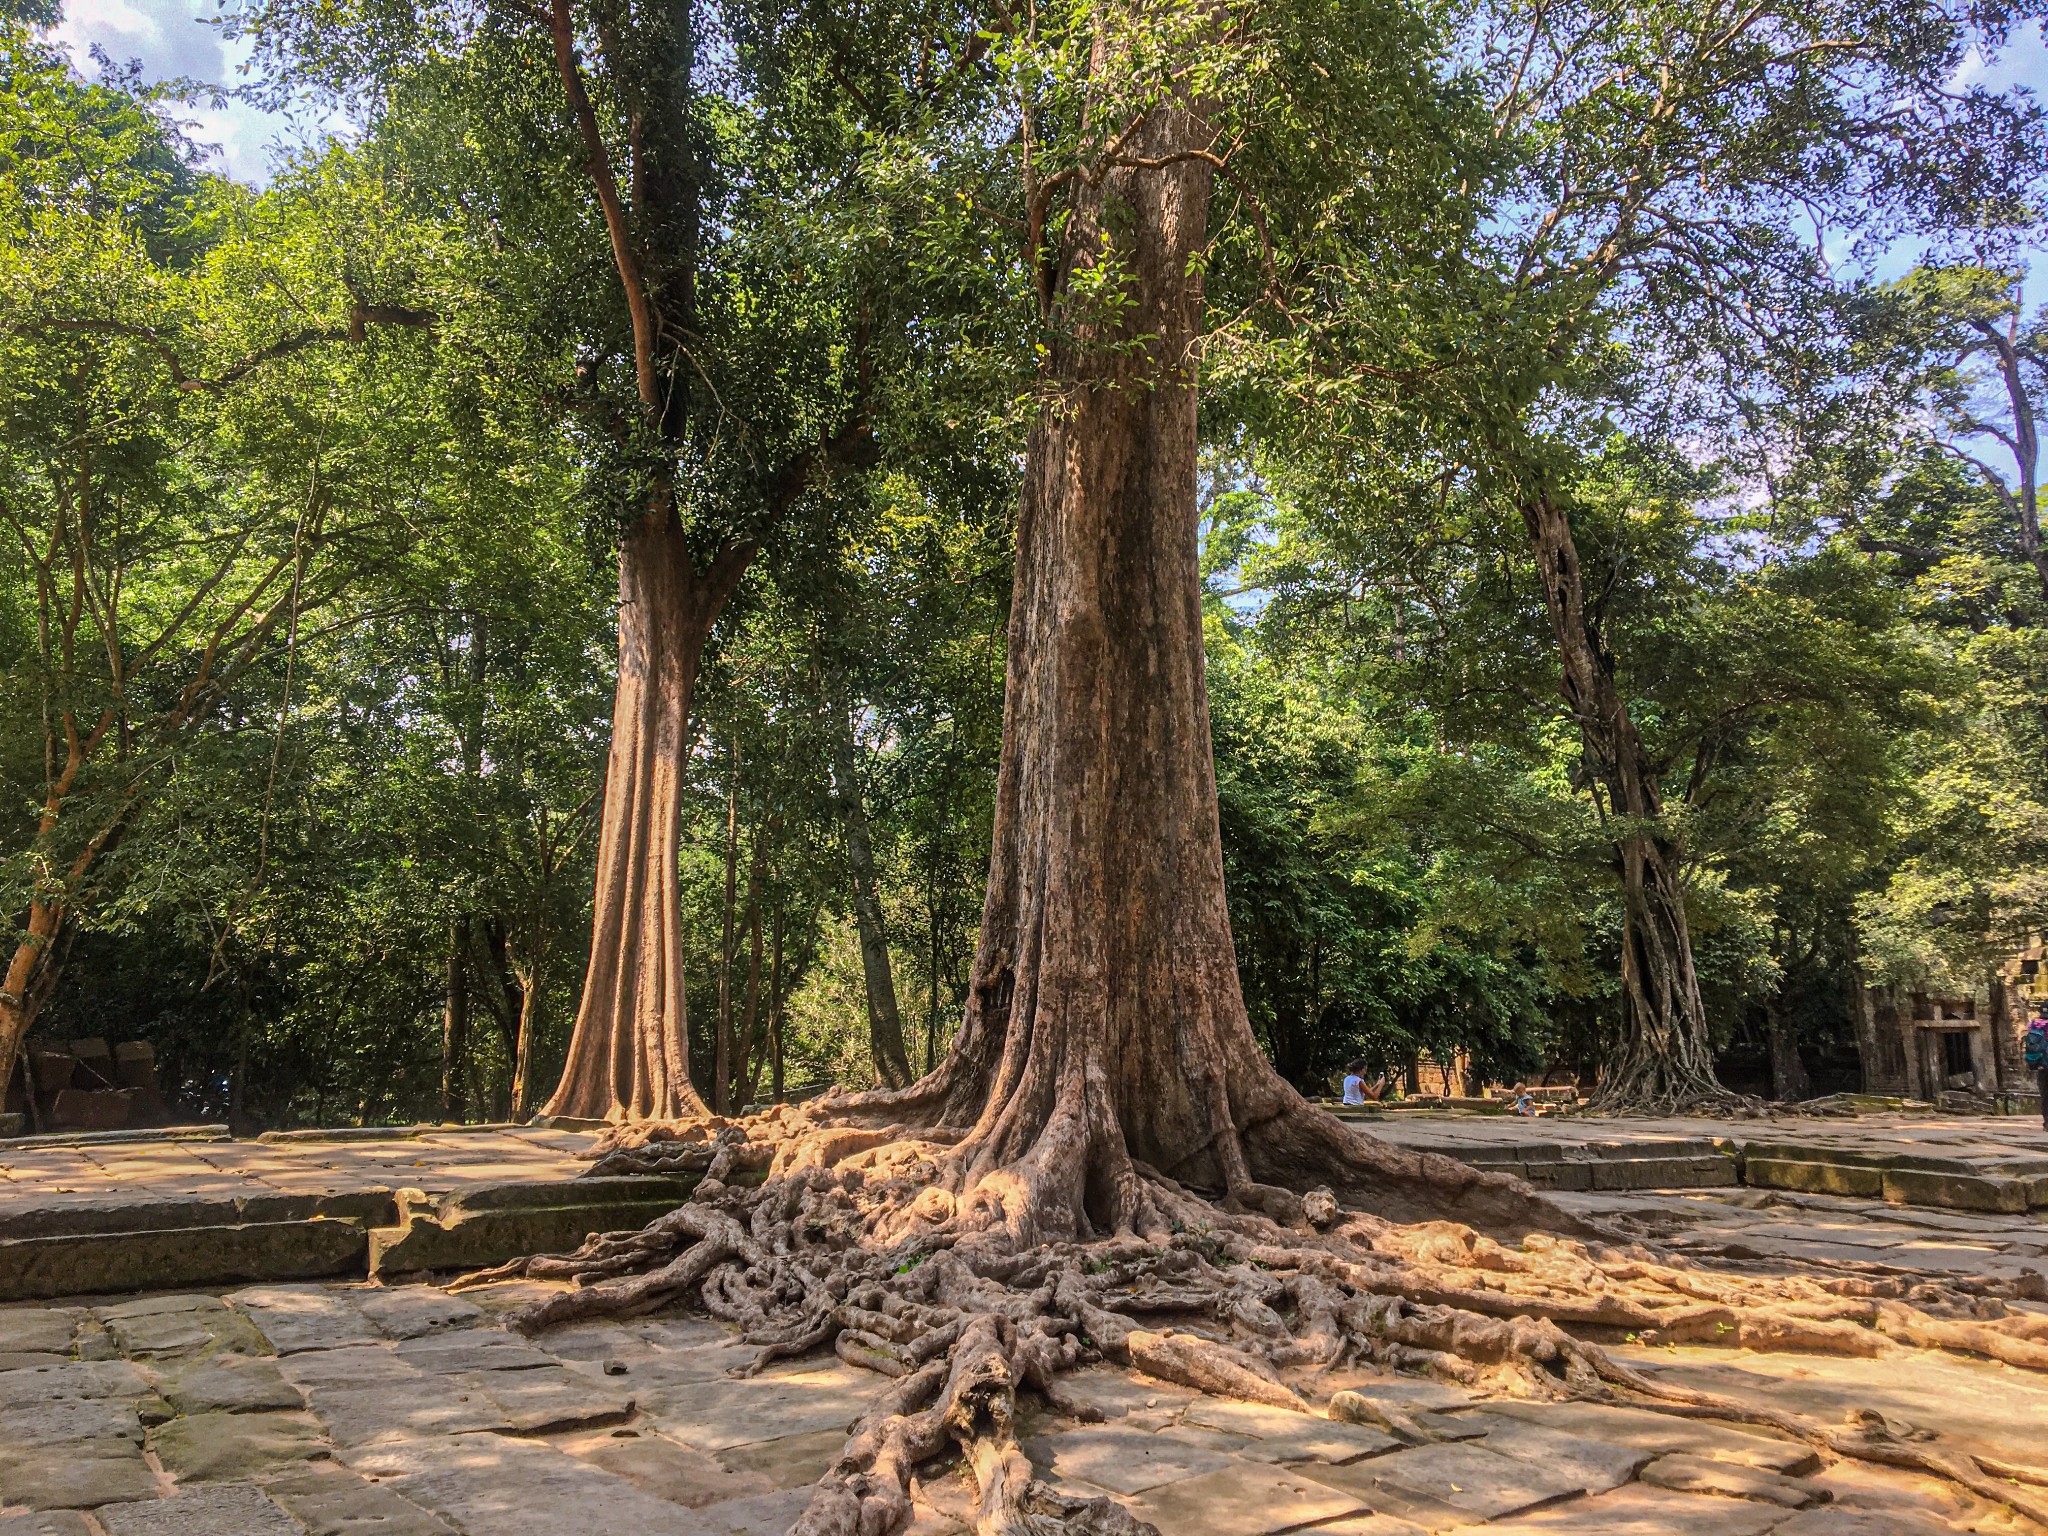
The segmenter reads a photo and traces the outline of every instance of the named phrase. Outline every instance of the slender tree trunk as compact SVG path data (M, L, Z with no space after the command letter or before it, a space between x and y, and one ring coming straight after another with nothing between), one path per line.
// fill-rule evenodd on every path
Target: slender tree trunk
M772 924L769 1018L770 1040L771 1097L774 1102L782 1102L784 1094L784 987L783 963L784 906L778 894Z
M1554 497L1536 496L1522 506L1560 655L1563 693L1578 722L1586 750L1609 795L1623 885L1622 1040L1616 1059L1609 1063L1593 1100L1594 1106L1669 1109L1728 1096L1714 1077L1711 1045L1693 959L1677 846L1661 828L1662 789L1618 687L1610 660L1589 622L1576 543L1566 511Z
M835 667L828 672L829 706L832 716L834 800L842 822L867 996L872 1060L878 1078L886 1087L903 1087L913 1080L904 1044L900 1012L877 887L876 871L869 828L859 788L851 713L843 677Z
M735 912L738 848L738 800L739 756L736 739L730 751L724 872L724 890L715 1043L712 1108L720 1114L730 1113L734 1038L732 1008L732 970L735 959Z
M537 971L524 973L520 979L520 1017L513 1059L510 1117L514 1122L524 1122L529 1116L532 1099L532 1076L534 1047L539 1029L543 1023L544 1007Z
M452 918L448 927L448 953L446 962L440 1092L440 1117L445 1123L461 1120L464 1111L463 1074L469 1053L470 1003L466 957L468 918Z
M702 651L714 620L746 568L753 546L730 545L701 573L692 562L682 529L671 513L643 520L622 543L620 559L620 656L612 738L601 819L590 959L563 1075L545 1113L581 1119L673 1118L704 1112L689 1076L678 862L689 709Z
M759 1006L763 958L761 908L764 856L766 839L757 828L750 865L746 911L746 925L749 937L749 957L744 1008L736 1055L741 1105L753 1101L759 1074L758 1036Z

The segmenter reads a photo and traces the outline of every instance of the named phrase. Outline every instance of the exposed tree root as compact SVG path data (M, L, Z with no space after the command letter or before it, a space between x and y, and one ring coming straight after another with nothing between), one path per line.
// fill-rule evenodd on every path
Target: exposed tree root
M1122 1183L1118 1225L1046 1240L1035 1229L1072 1197L1053 1158L968 1175L973 1138L779 1108L746 1122L707 1121L635 1133L593 1171L688 1170L704 1174L690 1202L638 1232L595 1236L573 1255L530 1258L467 1278L467 1284L517 1276L575 1282L512 1317L528 1333L576 1319L628 1317L687 1302L737 1326L758 1352L750 1368L831 1347L844 1361L895 1379L818 1487L795 1536L887 1536L908 1520L911 1476L921 1462L957 1446L981 1487L976 1529L986 1534L1149 1531L1111 1501L1074 1501L1035 1481L1012 1432L1016 1390L1027 1385L1059 1403L1059 1374L1105 1358L1208 1393L1379 1423L1409 1440L1429 1437L1416 1423L1345 1392L1320 1408L1281 1374L1354 1364L1432 1373L1493 1394L1626 1401L1661 1411L1767 1425L1827 1453L1931 1472L2048 1526L2048 1501L2026 1485L2048 1475L1985 1461L1891 1430L1875 1415L1830 1428L1668 1384L1615 1360L1596 1339L1713 1343L1868 1358L1937 1349L2048 1372L2048 1317L2008 1306L2043 1283L1743 1275L1715 1272L1632 1243L1590 1243L1537 1231L1505 1242L1453 1221L1396 1222L1340 1206L1332 1192L1248 1188L1212 1201L1135 1162ZM1445 1198L1492 1211L1505 1204L1483 1175L1450 1163ZM1425 1183L1441 1170L1403 1165L1402 1176Z

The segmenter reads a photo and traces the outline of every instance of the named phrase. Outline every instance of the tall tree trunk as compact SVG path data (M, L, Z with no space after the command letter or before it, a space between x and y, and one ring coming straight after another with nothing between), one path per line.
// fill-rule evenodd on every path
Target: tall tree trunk
M590 959L562 1078L544 1112L579 1119L671 1118L703 1113L704 1105L690 1082L684 988L678 857L690 703L705 641L720 610L747 567L753 545L728 545L702 573L694 567L680 523L669 513L644 519L623 541L620 556L619 670L600 830Z
M469 1054L470 1004L467 957L469 920L464 916L451 919L448 928L448 952L446 961L440 1091L440 1116L445 1123L460 1120L464 1111L463 1074Z
M939 1069L910 1092L869 1096L876 1115L917 1114L968 1131L949 1153L944 1180L964 1228L997 1231L1021 1245L1098 1232L1168 1233L1136 1162L1246 1204L1300 1213L1280 1185L1328 1184L1391 1212L1512 1222L1529 1192L1471 1169L1390 1149L1306 1103L1260 1055L1241 995L1227 910L1206 686L1198 557L1196 368L1211 167L1209 126L1197 112L1161 104L1123 139L1119 162L1074 183L1055 289L1066 311L1051 317L1041 413L1029 440L1006 668L1005 720L988 888L963 1027ZM1099 303L1072 275L1113 258L1120 303ZM1102 42L1092 75L1107 80L1117 68Z
M520 1015L516 1043L513 1055L510 1118L516 1123L524 1122L529 1116L532 1099L532 1076L534 1047L544 1014L544 1004L536 973L529 972L520 977Z
M724 888L714 1056L712 1109L721 1114L731 1113L731 1085L734 1068L734 1039L732 1005L732 970L735 959L735 916L738 846L739 755L736 738L730 750L724 868Z
M778 894L772 925L769 1017L770 1045L771 1097L774 1102L782 1102L784 1094L784 991L783 962L784 906Z
M763 955L761 900L767 835L758 827L753 841L745 915L745 925L749 940L749 956L743 1017L739 1028L736 1055L737 1082L740 1089L737 1099L741 1107L754 1100L760 1065L758 1024Z
M1711 1046L1694 964L1676 844L1661 828L1662 789L1616 682L1612 662L1589 622L1578 552L1567 512L1555 498L1540 494L1522 505L1559 650L1563 695L1575 714L1589 759L1609 795L1609 813L1616 825L1623 900L1622 985L1622 1041L1593 1098L1594 1107L1672 1109L1728 1096L1714 1076Z
M878 1079L887 1087L902 1087L913 1080L903 1040L901 1018L879 898L870 831L860 793L850 705L842 675L835 666L828 670L829 709L832 715L833 796L842 824L865 982L872 1058Z

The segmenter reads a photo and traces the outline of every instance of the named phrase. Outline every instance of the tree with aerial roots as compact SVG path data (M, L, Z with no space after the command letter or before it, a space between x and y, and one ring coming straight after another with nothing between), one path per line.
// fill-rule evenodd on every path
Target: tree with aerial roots
M1248 1026L1228 927L1205 687L1197 553L1195 358L1211 162L1199 113L1155 105L1097 174L1075 181L1057 292L1087 264L1116 259L1131 302L1067 316L1054 335L1022 496L991 875L966 1016L946 1060L911 1087L827 1096L735 1120L712 1117L616 1128L593 1172L699 1172L690 1201L639 1232L600 1235L572 1255L524 1259L476 1277L575 1281L511 1317L523 1331L692 1303L739 1327L763 1364L824 1349L894 1380L815 1489L796 1536L888 1536L910 1519L910 1480L919 1463L957 1446L974 1472L981 1533L1150 1531L1110 1499L1078 1500L1035 1480L1012 1430L1020 1388L1061 1403L1061 1373L1104 1358L1201 1390L1289 1409L1366 1418L1413 1440L1429 1429L1353 1394L1321 1394L1317 1375L1354 1363L1437 1374L1488 1390L1547 1398L1624 1399L1668 1412L1766 1423L1830 1453L1922 1468L2048 1523L2047 1478L1892 1433L1881 1418L1824 1428L1654 1380L1569 1330L1870 1356L1931 1347L2048 1371L2048 1318L2005 1303L2048 1299L2041 1277L1922 1285L1839 1269L1822 1279L1715 1273L1592 1230L1518 1180L1386 1145L1305 1101L1267 1065Z

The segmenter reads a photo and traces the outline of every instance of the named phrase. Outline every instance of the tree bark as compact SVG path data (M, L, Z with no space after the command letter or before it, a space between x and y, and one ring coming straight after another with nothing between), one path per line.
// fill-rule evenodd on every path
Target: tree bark
M689 710L704 645L714 621L751 559L752 544L729 545L699 573L673 511L643 519L622 543L620 558L619 670L598 851L591 953L563 1076L544 1113L582 1119L672 1118L705 1112L690 1079L683 981L678 858Z
M774 1102L780 1103L784 1097L783 1020L783 959L784 907L779 892L772 923L769 1019L770 1043L771 1097Z
M439 1111L443 1122L459 1121L464 1111L463 1074L469 1052L470 1012L467 957L468 917L459 916L449 921L445 984Z
M1623 894L1622 1040L1593 1097L1595 1107L1670 1109L1728 1096L1714 1076L1711 1046L1695 970L1676 842L1662 827L1662 788L1615 679L1613 665L1587 616L1583 575L1567 511L1554 497L1539 494L1522 505L1560 656L1563 694L1576 717L1589 759L1609 797Z
M717 1009L715 1024L712 1107L719 1114L731 1113L731 1085L734 1066L734 1038L732 1008L732 970L735 959L735 914L738 848L739 755L736 738L729 753L729 763L724 865L724 883Z
M842 822L867 999L872 1060L878 1080L887 1087L907 1086L913 1079L903 1040L901 1017L879 897L871 837L859 787L851 712L842 674L835 667L828 671L829 708L833 718L833 798Z
M1308 1104L1263 1059L1246 1016L1228 920L1205 674L1198 552L1196 371L1212 165L1208 122L1186 106L1158 105L1123 140L1118 160L1075 182L1061 249L1039 417L1028 444L1006 669L1005 718L988 889L962 1029L938 1070L907 1093L872 1093L847 1108L964 1129L943 1174L961 1224L1023 1246L1110 1231L1167 1235L1171 1227L1137 1171L1140 1163L1243 1205L1300 1212L1295 1190L1323 1183L1391 1214L1527 1223L1532 1208L1527 1188L1456 1164L1387 1147ZM1095 282L1068 283L1077 271L1113 261L1118 302L1097 304ZM1111 78L1116 60L1099 55L1093 77Z
M741 1105L753 1101L759 1076L758 1031L763 952L761 902L766 836L757 828L750 865L745 921L749 939L749 957L743 1018L738 1037L737 1062Z
M1811 1096L1810 1080L1798 1051L1796 1037L1786 1013L1781 996L1774 994L1765 1002L1765 1018L1772 1084L1772 1097L1779 1102L1798 1102Z

